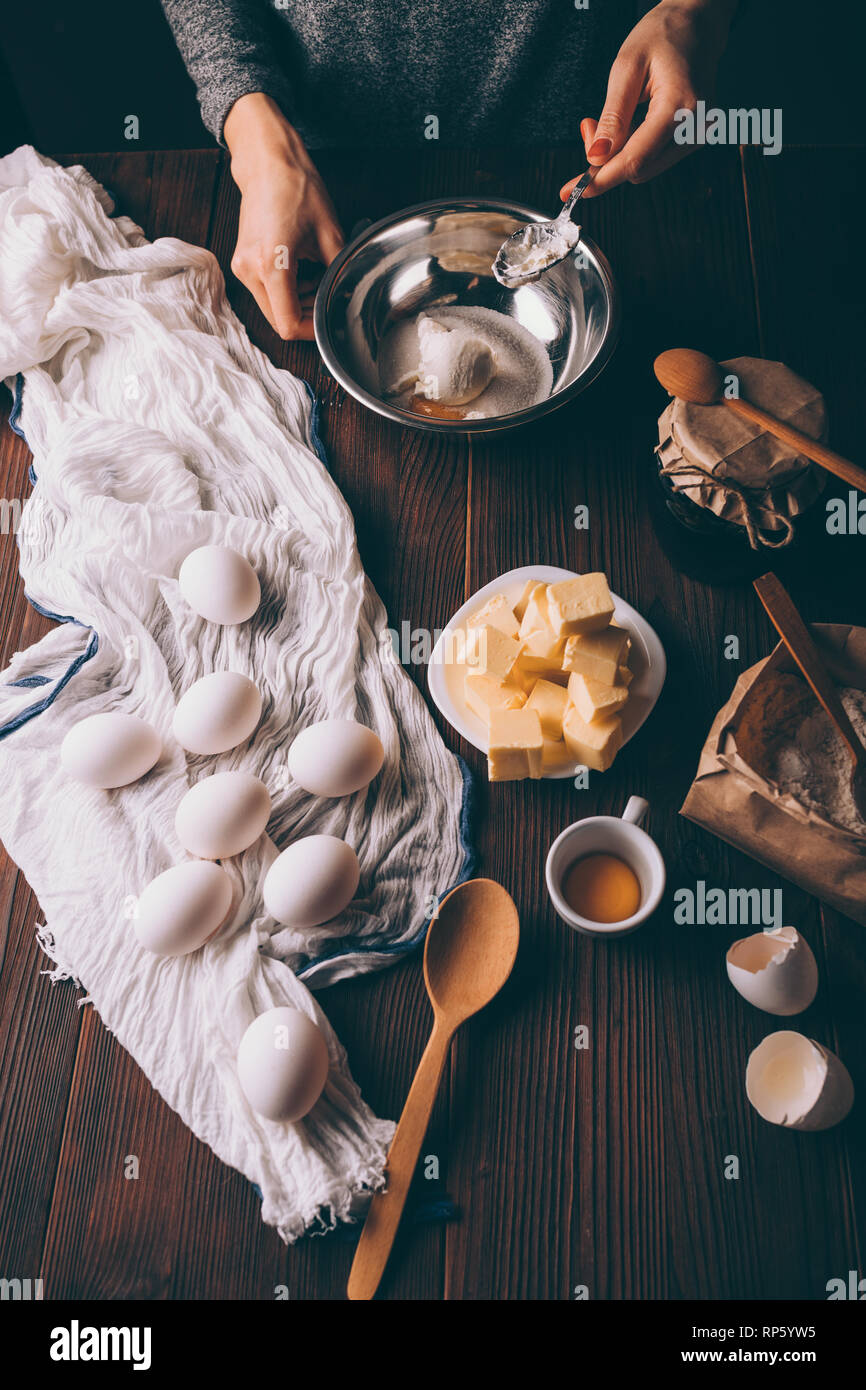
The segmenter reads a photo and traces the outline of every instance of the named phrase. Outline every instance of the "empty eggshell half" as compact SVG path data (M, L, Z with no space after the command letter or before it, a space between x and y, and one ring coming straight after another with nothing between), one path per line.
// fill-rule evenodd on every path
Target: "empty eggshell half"
M328 719L311 725L298 734L293 741L288 754L289 772L304 790L322 797L342 797L353 793L368 785L380 770L384 759L383 744L373 730L356 721L344 719Z
M253 681L241 673L226 671L207 675L194 683L178 702L172 724L175 739L189 752L202 755L218 754L236 747L251 735L261 716L262 696Z
M236 625L249 619L258 609L261 599L260 584L255 571L244 556L229 547L217 545L206 545L193 550L184 560L180 568L178 579L181 594L194 611L207 620L220 625Z
M787 926L773 931L760 932L736 942L727 950L726 961L728 977L739 993L757 1008L776 1015L789 1016L802 1012L813 1002L818 988L818 973L816 961L809 945L793 927Z
M276 1121L291 1122L300 1120L313 1108L322 1093L328 1076L329 1062L327 1043L321 1030L306 1014L287 1006L280 1006L259 1015L247 1028L238 1049L237 1060L239 1082L251 1107L265 1117Z
M140 943L148 950L160 956L171 957L183 956L197 950L216 933L226 920L231 910L233 896L231 878L219 864L199 860L180 864L165 871L152 880L139 897L133 925Z
M314 927L335 917L345 908L354 896L360 879L360 867L355 851L344 841L328 834L317 834L298 839L279 855L266 874L263 886L263 898L268 911L278 922L299 929Z
M180 842L189 853L208 860L222 859L241 853L256 841L263 832L270 816L271 802L267 789L261 779L242 771L228 771L203 778L182 797L176 813L175 824Z
M848 1114L854 1099L853 1083L847 1069L835 1055L816 1042L794 1031L780 1031L771 1034L756 1047L749 1057L746 1073L746 1089L749 1100L761 1116L771 1123L803 1131L823 1130L837 1124Z
M63 767L73 777L84 784L103 789L112 789L127 785L139 779L154 766L162 754L162 744L159 734L152 726L136 716L120 712L108 712L88 716L69 730L62 742L60 756Z

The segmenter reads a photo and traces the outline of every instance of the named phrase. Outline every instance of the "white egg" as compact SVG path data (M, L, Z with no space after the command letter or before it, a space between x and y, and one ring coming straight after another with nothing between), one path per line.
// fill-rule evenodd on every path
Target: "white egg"
M177 703L172 727L176 740L189 752L204 755L217 754L234 748L251 735L261 716L262 700L259 690L251 680L241 673L226 671L208 675L195 682Z
M162 743L158 733L152 726L136 716L120 712L107 712L87 717L70 729L62 743L60 755L62 765L71 776L91 786L106 789L121 787L136 781L152 768L162 754Z
M271 801L265 784L254 775L241 771L228 771L203 778L184 795L177 809L175 823L178 838L189 853L208 860L227 858L240 853L254 843L264 831L270 815Z
M354 897L360 878L360 868L356 854L345 841L327 834L317 834L298 839L279 855L268 871L263 884L263 899L269 913L281 923L299 929L316 926L337 916Z
M138 939L146 949L160 956L177 957L196 951L220 929L232 909L232 881L222 867L214 863L202 861L190 861L171 868L154 878L140 895L133 924Z
M853 1104L854 1090L850 1075L840 1060L823 1046L799 1033L791 1031L779 1031L769 1035L750 1054L746 1074L746 1087L748 1099L762 1117L769 1122L793 1129L813 1131L829 1128L844 1119Z
M249 1025L238 1048L237 1059L239 1082L251 1107L266 1118L277 1121L298 1121L308 1114L322 1094L328 1075L329 1063L327 1043L319 1027L305 1014L294 1008L282 1006L264 1012Z
M792 927L787 926L777 930L757 933L734 943L726 954L727 973L731 982L741 995L756 1007L775 1015L788 1016L802 1012L813 1002L818 988L818 973L816 961L809 945Z
M261 600L260 584L255 571L243 556L231 548L218 545L206 545L193 550L185 559L180 568L178 579L181 594L193 610L208 621L223 625L234 625L244 622L256 612Z
M304 790L323 797L342 797L353 793L368 785L381 769L384 757L383 745L374 731L356 721L341 719L329 719L311 725L296 736L289 750L288 763L290 773Z

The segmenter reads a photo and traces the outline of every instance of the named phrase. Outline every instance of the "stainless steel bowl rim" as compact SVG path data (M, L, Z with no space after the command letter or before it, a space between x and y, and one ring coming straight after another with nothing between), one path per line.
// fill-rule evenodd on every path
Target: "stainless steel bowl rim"
M317 346L327 370L351 396L377 413L402 425L443 434L469 434L498 433L539 418L564 405L581 393L598 377L612 356L619 338L621 315L619 296L609 262L592 238L582 236L579 243L593 258L605 286L609 316L608 326L601 348L587 368L569 385L522 411L471 421L441 420L408 412L388 404L359 385L345 372L332 348L327 328L327 301L340 272L357 248L391 226L423 214L459 209L502 212L537 222L550 221L549 214L523 204L505 200L455 197L435 200L410 206L385 217L367 227L345 246L326 270L318 289L314 304L314 329Z

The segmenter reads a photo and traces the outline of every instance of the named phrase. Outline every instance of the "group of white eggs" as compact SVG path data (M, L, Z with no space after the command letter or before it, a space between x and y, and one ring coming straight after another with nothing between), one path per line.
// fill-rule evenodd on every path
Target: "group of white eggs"
M142 946L163 957L185 956L199 949L225 925L234 910L232 880L218 861L243 853L263 834L270 816L271 797L262 779L239 770L205 776L181 798L174 820L179 841L194 858L160 873L139 896L133 927ZM320 1095L328 1075L328 1045L316 1024L300 1011L282 1006L260 1015L248 1028L238 1048L238 1076L251 1107L272 1120L293 1121L308 1113ZM276 858L263 880L262 897L268 913L284 925L303 930L328 921L343 911L357 891L361 871L354 849L336 836L317 834L297 839ZM135 715L111 712L85 717L66 734L61 749L61 764L72 777L95 788L110 789L126 786L144 776L163 755L162 740L154 727ZM307 727L291 742L287 769L301 789L322 797L341 797L360 791L379 773L385 754L375 732L353 720L325 720ZM261 719L262 699L256 684L243 674L227 671L201 677L178 701L172 724L173 736L187 752L214 756L234 748L249 738ZM178 583L182 597L201 618L222 626L243 623L255 614L262 600L258 575L243 555L227 547L210 544L191 551L179 569Z

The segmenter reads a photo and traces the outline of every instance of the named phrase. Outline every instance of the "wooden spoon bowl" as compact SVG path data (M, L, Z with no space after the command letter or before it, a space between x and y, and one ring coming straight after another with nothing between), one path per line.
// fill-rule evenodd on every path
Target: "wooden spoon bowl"
M721 367L714 359L699 351L687 349L670 349L655 358L654 371L660 383L670 394L690 403L707 406L717 404L723 405L762 430L774 435L796 451L866 494L866 471L809 436L742 398L723 394L724 378Z

